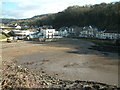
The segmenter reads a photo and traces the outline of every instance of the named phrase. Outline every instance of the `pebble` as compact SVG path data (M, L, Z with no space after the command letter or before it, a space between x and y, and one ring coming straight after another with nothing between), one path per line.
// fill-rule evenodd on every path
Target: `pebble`
M56 78L46 74L44 75L40 74L42 73L46 73L45 72L43 69L41 73L39 71L39 74L35 74L37 73L32 71L26 68L22 68L22 66L17 66L14 64L10 65L4 64L6 68L4 68L4 72L3 75L4 77L1 83L2 89L5 90L8 88L15 88L19 87L26 88L31 88L35 87L40 88L42 87L47 88L52 88L50 89L57 88L66 89L66 90L71 88L75 89L88 90L120 90L116 87L118 86L114 86L101 83L86 81L82 81L78 80L74 81L63 80L59 79ZM13 69L14 71L14 72L12 71Z

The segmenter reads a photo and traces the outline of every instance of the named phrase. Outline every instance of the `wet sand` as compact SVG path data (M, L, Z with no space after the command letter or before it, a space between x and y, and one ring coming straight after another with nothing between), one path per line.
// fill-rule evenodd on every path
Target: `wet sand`
M3 61L6 60L14 60L19 65L21 65L30 69L38 71L43 71L48 74L55 76L61 79L68 80L85 80L101 82L113 85L118 85L118 56L116 53L112 53L102 52L90 49L91 45L95 45L94 44L88 41L83 40L71 39L61 39L61 40L54 42L46 42L42 44L40 43L34 42L27 42L27 41L15 43L3 44Z

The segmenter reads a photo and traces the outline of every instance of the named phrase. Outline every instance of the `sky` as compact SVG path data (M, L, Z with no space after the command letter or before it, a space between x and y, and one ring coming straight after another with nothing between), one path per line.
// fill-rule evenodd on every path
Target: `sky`
M81 6L86 5L92 4L91 5L102 3L104 2L107 3L119 1L120 0L0 0L0 18L10 18L19 19L30 18L36 15L46 14L51 13L56 13L62 11L68 7L70 6L77 5Z

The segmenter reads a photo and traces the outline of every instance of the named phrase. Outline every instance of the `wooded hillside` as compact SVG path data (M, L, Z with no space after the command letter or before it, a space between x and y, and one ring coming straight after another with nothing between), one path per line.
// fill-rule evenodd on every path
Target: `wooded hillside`
M9 23L11 24L16 23L16 22L22 25L36 26L47 25L51 25L55 28L59 28L63 26L74 26L74 25L82 27L85 26L93 25L98 27L99 28L103 30L115 30L119 32L120 28L120 2L115 2L111 3L107 3L109 4L104 3L92 5L80 6L71 6L64 10L64 11L53 14L40 15L36 16L33 18L21 20L13 21Z

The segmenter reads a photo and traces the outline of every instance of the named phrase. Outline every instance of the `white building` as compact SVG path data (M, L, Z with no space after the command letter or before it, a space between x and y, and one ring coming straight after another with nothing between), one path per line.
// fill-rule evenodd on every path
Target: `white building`
M17 39L23 39L28 35L30 35L34 33L35 32L31 32L28 30L20 31L22 30L12 30L14 33Z
M91 38L104 39L120 39L120 34L119 33L114 31L115 30L111 31L105 31L107 30L101 31L96 28L93 28L89 26L90 27L85 27L84 26L83 31L81 31L79 36L82 37Z
M2 30L2 32L6 33L6 34L10 32L10 30Z
M47 39L51 38L54 38L55 32L56 32L55 29L43 29L40 31L40 35L44 37L42 38L49 38Z
M19 25L14 28L19 30L20 28L21 30L21 25L20 27Z

